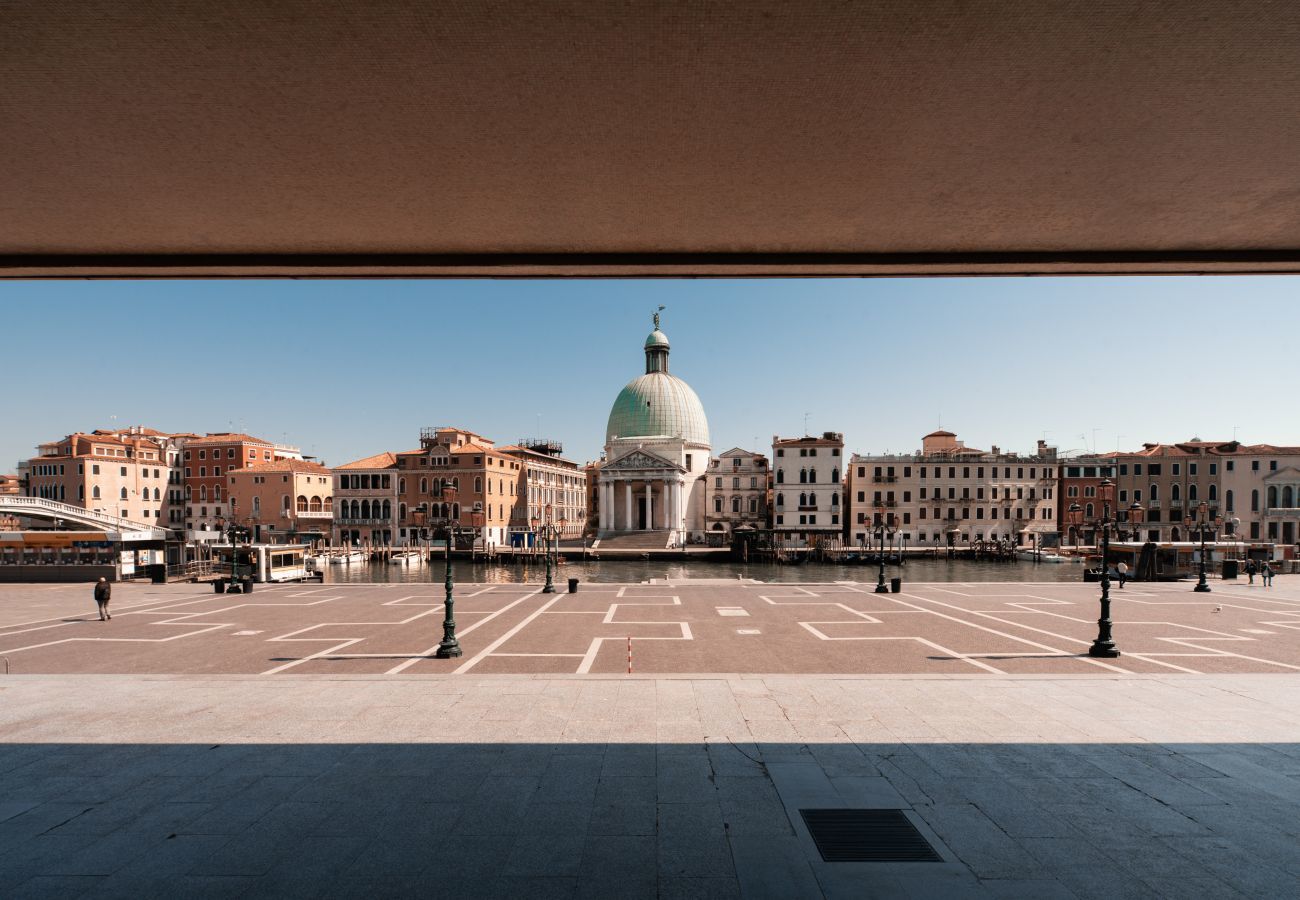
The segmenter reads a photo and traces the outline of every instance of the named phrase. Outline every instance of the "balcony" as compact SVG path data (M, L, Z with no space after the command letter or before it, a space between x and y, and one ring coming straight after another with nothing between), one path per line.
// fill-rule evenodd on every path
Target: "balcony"
M387 518L356 518L342 517L335 520L339 525L391 525L394 520Z
M1285 519L1300 519L1300 507L1266 507L1263 514L1268 518Z
M332 510L324 510L310 511L300 510L293 513L296 518L305 519L332 519L334 514Z
M873 476L871 480L874 483L896 483L898 479L896 476Z

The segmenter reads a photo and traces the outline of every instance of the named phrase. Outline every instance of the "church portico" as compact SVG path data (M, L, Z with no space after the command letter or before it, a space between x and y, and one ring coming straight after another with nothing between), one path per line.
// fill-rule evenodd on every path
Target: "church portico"
M601 467L600 527L601 533L664 530L672 533L671 537L681 540L686 530L684 516L687 504L685 499L686 471L682 466L648 451L637 449Z

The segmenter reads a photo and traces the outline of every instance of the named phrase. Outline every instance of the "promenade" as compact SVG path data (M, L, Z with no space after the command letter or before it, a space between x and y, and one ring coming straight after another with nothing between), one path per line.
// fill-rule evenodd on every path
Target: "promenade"
M1300 881L1299 578L1280 578L1271 590L1222 583L1207 597L1183 585L1130 585L1117 595L1115 636L1125 655L1102 665L1081 656L1095 630L1096 585L906 585L901 595L872 595L870 585L669 584L597 586L574 595L538 595L535 586L461 586L457 611L466 655L450 662L426 659L440 636L441 595L407 585L265 587L245 597L205 594L189 586L119 585L112 622L98 623L84 587L0 587L0 649L12 672L0 682L0 895L9 896L208 896L705 897L1270 897L1295 895ZM934 852L936 861L827 862L809 831L804 810L894 810ZM626 674L629 630L635 671Z

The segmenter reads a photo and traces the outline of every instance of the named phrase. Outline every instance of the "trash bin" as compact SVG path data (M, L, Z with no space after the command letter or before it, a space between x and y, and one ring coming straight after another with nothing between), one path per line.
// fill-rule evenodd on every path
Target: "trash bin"
M901 592L902 578L900 577L892 577L890 580L890 588L891 592L896 594Z
M577 578L568 578L568 593L576 593L578 589L579 579Z
M153 564L148 568L152 584L166 584L166 564Z
M1237 560L1233 559L1225 559L1222 564L1222 578L1226 580L1229 579L1237 579L1239 574L1239 565Z
M212 582L214 590L214 593L223 594L226 592L226 582L222 579L218 579Z
M253 579L249 576L245 576L242 581L242 591L245 593L251 593L253 590Z

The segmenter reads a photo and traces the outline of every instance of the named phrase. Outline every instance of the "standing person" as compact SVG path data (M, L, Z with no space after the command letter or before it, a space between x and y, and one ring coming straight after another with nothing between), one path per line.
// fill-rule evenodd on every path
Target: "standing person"
M1254 578L1258 570L1255 560L1251 559L1247 561L1246 570L1248 577L1248 585L1254 585Z
M112 618L109 612L109 604L111 596L111 586L107 581L105 577L100 577L94 588L94 597L97 604L101 622Z
M1118 578L1119 582L1119 588L1123 590L1128 570L1128 567L1126 563L1120 562L1117 567Z
M1269 561L1264 561L1261 573L1263 584L1267 587L1271 587L1274 575L1274 572Z

